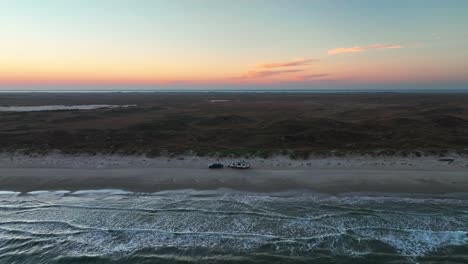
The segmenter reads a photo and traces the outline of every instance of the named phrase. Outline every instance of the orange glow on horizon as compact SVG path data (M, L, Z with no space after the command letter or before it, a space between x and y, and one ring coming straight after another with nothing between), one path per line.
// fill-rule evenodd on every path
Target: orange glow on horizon
M427 83L432 81L439 82L468 82L468 75L464 74L465 69L456 65L446 64L431 64L424 60L404 59L398 59L391 57L381 59L343 58L330 56L323 59L309 58L258 63L250 62L251 67L246 66L232 65L227 62L221 65L212 61L208 63L201 62L197 64L193 62L182 65L170 63L165 67L162 62L128 61L119 62L91 60L82 61L74 64L70 61L51 60L48 64L43 61L24 61L6 60L0 63L0 85L176 85L180 84L189 85L274 85L286 83L321 83L325 82L339 84L368 83ZM394 49L393 45L378 45L368 46L378 49Z

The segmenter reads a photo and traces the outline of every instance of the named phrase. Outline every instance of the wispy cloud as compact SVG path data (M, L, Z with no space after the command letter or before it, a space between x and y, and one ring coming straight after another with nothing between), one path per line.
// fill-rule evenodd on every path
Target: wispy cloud
M334 55L344 53L350 53L363 52L368 50L379 49L398 49L403 48L403 46L396 44L373 44L375 45L365 46L358 46L341 48L337 48L329 50L328 49L328 54L330 55Z
M269 77L277 75L285 74L290 73L294 73L301 72L304 70L298 69L293 69L291 70L252 70L241 76L241 79L261 78Z
M239 80L255 80L266 79L273 76L284 75L287 79L291 80L292 79L296 81L299 80L304 80L308 79L313 78L312 76L300 78L296 76L291 77L292 74L297 73L305 72L307 67L318 61L317 59L299 59L295 60L260 64L239 77L233 78Z
M397 44L377 44L367 47L369 49L397 49L402 48L402 46Z
M294 80L299 81L307 81L317 79L323 77L329 76L331 74L326 73L323 73L319 74L313 74L297 76L294 79Z
M278 68L288 67L305 66L311 65L314 62L318 62L318 60L314 59L300 59L298 60L289 61L281 62L277 62L262 64L257 66L257 68L263 68L267 69Z

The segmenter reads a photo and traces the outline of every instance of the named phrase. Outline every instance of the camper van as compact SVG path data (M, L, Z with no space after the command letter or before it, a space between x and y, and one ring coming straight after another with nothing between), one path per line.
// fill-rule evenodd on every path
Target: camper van
M233 162L228 165L229 168L242 169L247 169L251 167L250 164L249 164L244 161L240 161L236 162Z

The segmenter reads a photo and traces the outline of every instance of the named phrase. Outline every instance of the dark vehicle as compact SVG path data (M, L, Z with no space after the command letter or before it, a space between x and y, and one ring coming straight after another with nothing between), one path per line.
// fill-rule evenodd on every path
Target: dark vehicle
M209 163L208 168L213 169L219 169L224 168L224 165L220 163L211 163L213 164L210 164Z

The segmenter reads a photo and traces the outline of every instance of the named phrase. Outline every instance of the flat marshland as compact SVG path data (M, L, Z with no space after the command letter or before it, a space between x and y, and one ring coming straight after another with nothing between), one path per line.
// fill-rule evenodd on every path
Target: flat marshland
M5 94L0 95L0 107L26 106L85 105L109 105L114 107L85 110L76 109L72 110L17 112L0 111L0 150L10 152L19 150L34 153L45 153L54 150L72 154L81 153L97 153L158 156L164 153L181 154L190 152L199 155L250 155L266 157L273 154L289 155L293 158L307 158L308 154L331 155L369 153L389 155L437 155L449 152L466 152L468 147L468 94L343 93L339 94L297 93L17 93ZM126 107L114 108L119 105Z

